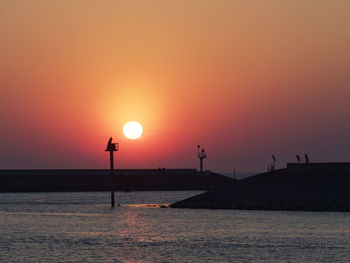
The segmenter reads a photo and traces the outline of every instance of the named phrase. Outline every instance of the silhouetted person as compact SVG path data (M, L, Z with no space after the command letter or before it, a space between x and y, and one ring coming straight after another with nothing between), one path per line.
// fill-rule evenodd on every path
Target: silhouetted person
M271 166L271 171L275 170L275 162L277 161L275 155L272 155L273 162Z
M296 155L297 161L298 162L302 161L301 160L300 156L298 155Z
M305 162L308 163L309 163L309 158L307 154L305 154Z

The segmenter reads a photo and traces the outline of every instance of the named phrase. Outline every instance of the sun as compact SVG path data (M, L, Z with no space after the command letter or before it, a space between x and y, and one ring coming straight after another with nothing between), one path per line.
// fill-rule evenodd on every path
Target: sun
M143 132L143 128L141 124L139 122L133 121L129 121L124 125L123 130L124 135L129 139L135 140L136 139L140 138Z

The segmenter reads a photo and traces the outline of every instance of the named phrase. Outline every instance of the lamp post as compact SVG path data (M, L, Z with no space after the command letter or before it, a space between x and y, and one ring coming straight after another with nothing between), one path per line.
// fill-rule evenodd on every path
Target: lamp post
M200 171L202 174L203 170L203 159L207 158L207 155L204 149L200 149L200 145L197 146L198 151L197 155L200 160Z
M112 182L111 187L111 206L114 207L115 205L114 187L115 183L114 174L114 152L119 150L119 144L117 143L112 143L112 138L111 136L108 142L107 147L105 151L110 152L110 173Z

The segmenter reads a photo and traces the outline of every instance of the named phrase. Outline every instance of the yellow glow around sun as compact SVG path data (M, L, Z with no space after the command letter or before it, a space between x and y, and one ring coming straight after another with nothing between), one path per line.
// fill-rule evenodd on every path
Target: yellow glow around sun
M129 122L128 122L124 125L123 130L124 135L129 139L133 139L132 140L140 138L143 132L143 128L141 124L135 121L131 121Z

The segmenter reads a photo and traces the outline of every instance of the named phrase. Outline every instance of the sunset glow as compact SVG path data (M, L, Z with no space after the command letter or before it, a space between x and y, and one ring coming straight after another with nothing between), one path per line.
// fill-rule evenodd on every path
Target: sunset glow
M143 128L141 124L135 121L131 121L129 122L128 122L124 125L123 130L124 135L129 139L135 140L136 139L140 138L143 132Z
M0 12L0 244L3 251L0 255L0 262L191 262L350 262L350 7L349 0L74 0L1 0Z
M1 52L0 67L0 108L1 130L0 167L5 168L105 168L105 156L100 152L109 136L122 141L122 147L118 155L118 168L197 167L196 148L197 143L205 145L210 157L206 161L206 169L225 172L265 170L273 151L277 156L281 166L295 159L296 153L308 153L314 161L347 161L350 154L350 125L348 121L350 89L349 67L350 63L350 34L349 19L350 1L274 1L196 1L73 1L12 1L3 1L0 11ZM124 124L131 120L140 120L146 132L137 143L125 138L122 131ZM47 152L51 146L56 152Z

